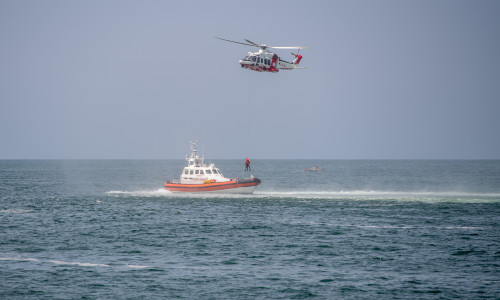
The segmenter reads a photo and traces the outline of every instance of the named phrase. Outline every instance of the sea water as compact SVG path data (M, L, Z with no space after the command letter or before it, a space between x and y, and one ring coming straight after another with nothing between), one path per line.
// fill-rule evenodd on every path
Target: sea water
M254 160L251 173L243 173L243 160L213 160L226 177L246 177L252 174L263 181L253 195L172 194L162 188L164 180L177 179L185 163L179 160L0 160L0 299L309 299L402 299L500 298L500 160ZM303 171L315 165L325 169L321 172Z

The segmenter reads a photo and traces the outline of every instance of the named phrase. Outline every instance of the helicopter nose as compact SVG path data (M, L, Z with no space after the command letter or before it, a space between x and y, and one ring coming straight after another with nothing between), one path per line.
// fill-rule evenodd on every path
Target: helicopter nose
M239 59L239 63L243 65L250 65L253 63L250 61L241 59L240 61Z

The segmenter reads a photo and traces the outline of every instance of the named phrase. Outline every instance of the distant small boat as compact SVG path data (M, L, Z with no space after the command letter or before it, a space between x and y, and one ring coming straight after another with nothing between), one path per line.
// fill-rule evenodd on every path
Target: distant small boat
M308 169L304 169L304 171L319 172L320 172L324 169L322 168L317 167L319 166L313 166L313 167Z

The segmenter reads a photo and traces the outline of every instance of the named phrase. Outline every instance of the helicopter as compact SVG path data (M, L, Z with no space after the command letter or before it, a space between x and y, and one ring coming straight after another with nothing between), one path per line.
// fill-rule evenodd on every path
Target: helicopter
M303 57L299 53L300 49L307 49L307 47L300 46L284 47L269 46L264 44L258 44L249 40L244 39L247 43L238 42L217 37L214 38L225 41L249 46L253 46L259 48L259 52L248 52L248 54L245 58L238 60L242 68L243 68L260 72L267 72L276 73L282 70L305 69L305 67L299 67L297 66ZM283 60L276 54L267 49L298 49L297 53L290 53L296 58L291 62Z

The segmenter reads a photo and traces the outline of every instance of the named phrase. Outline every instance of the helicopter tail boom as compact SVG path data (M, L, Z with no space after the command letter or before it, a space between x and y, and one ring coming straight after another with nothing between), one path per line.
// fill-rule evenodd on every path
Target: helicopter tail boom
M295 58L292 63L294 65L298 65L300 62L302 58L302 56L298 54L292 53L291 54L295 56Z

